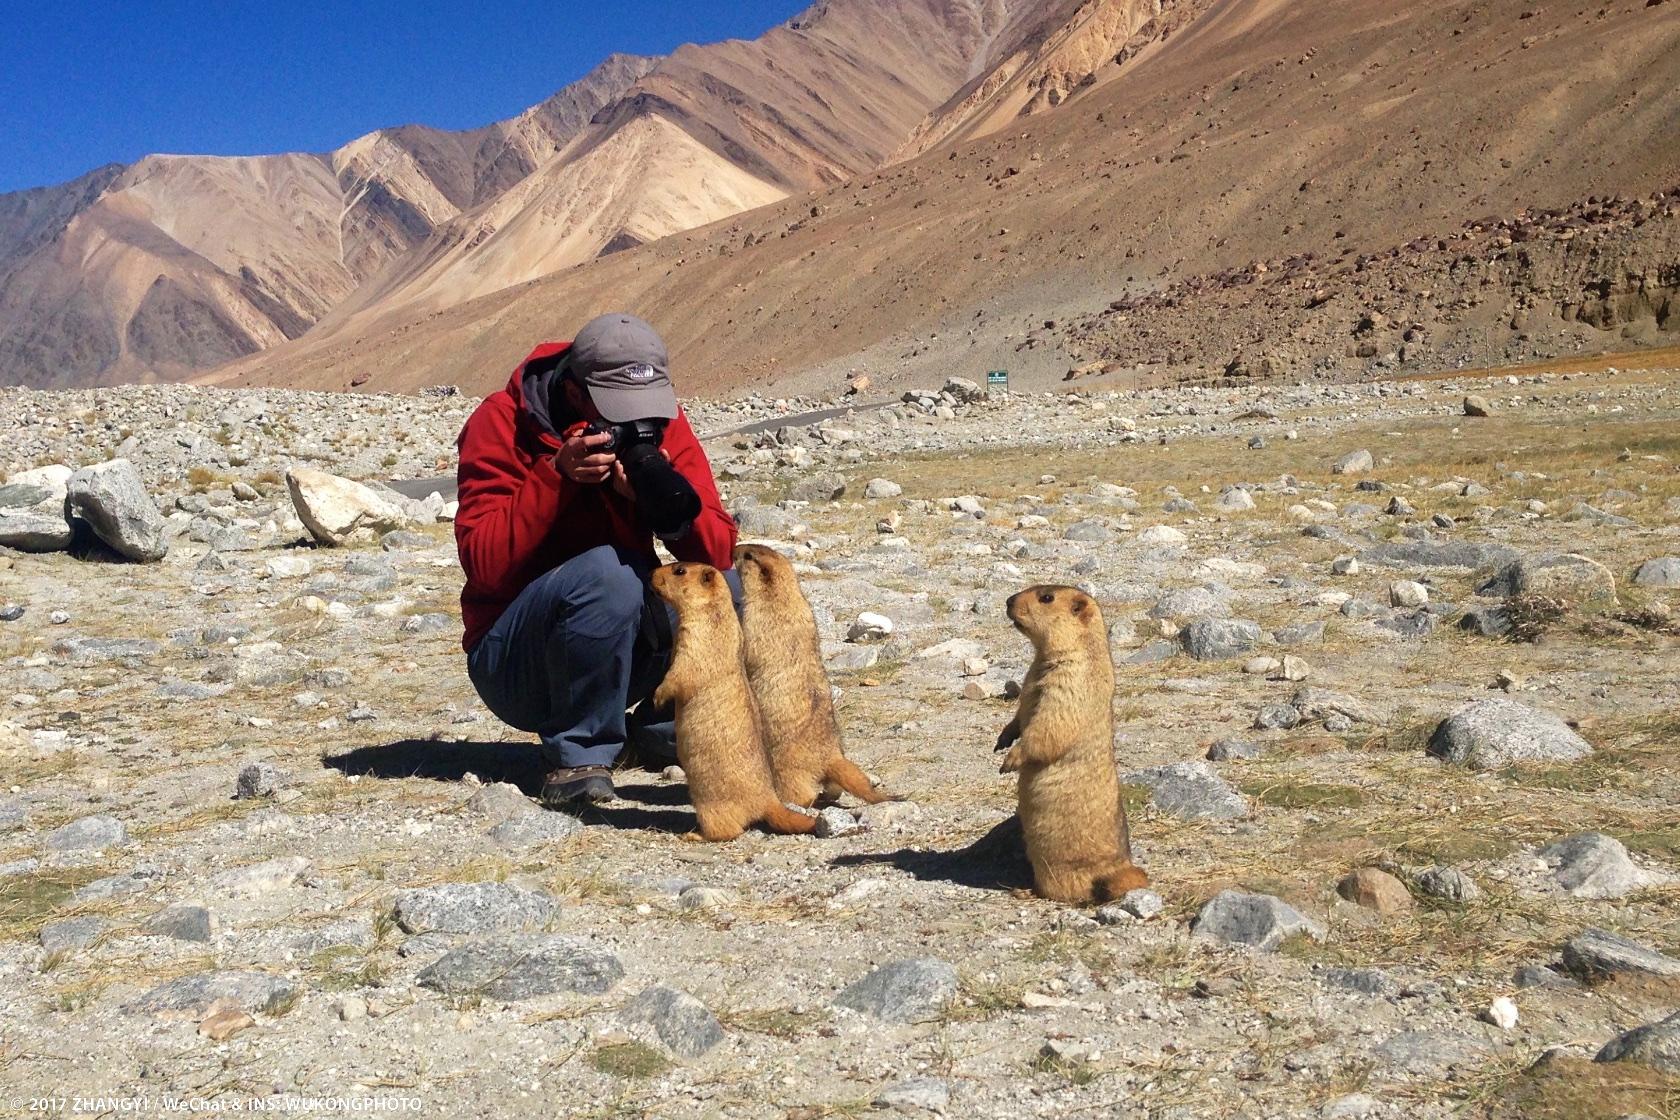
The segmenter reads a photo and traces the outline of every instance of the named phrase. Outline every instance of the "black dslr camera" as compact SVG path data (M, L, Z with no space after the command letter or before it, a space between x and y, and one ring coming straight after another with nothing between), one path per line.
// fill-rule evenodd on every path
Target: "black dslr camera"
M660 446L667 421L661 418L645 418L616 424L600 420L593 421L585 430L584 435L608 434L611 441L593 450L613 453L624 468L626 476L636 496L638 513L657 536L666 537L681 535L701 512L701 500L692 485L661 453Z

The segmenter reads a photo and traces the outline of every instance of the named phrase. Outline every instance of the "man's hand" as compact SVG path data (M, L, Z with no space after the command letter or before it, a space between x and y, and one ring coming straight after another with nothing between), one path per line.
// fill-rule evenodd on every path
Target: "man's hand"
M600 447L612 441L609 433L602 432L591 435L577 434L566 439L554 456L555 467L562 475L575 482L586 484L598 484L607 480L617 464L616 456L610 452L596 451Z

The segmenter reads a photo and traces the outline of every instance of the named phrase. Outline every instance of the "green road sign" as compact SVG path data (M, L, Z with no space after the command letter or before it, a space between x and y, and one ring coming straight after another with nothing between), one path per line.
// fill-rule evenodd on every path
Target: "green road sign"
M986 376L986 383L988 392L996 391L1001 392L1008 392L1008 372L1004 370L990 370Z

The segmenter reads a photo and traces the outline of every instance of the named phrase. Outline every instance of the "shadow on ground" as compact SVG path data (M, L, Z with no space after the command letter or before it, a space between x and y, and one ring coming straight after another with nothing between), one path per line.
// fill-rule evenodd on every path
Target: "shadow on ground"
M546 766L534 745L515 742L448 742L420 739L408 739L386 744L361 747L323 758L324 765L341 773L389 780L416 778L458 783L470 772L486 783L508 782L534 798L540 793ZM576 815L587 823L600 823L623 829L641 829L685 833L695 828L695 819L688 807L687 785L680 783L634 782L647 773L638 769L623 769L613 774L620 802L579 810ZM681 811L665 811L665 807L680 807Z
M1001 890L1029 889L1032 885L1031 867L1026 858L1019 819L1012 815L966 847L948 851L907 848L890 852L843 855L830 860L831 866L889 865L925 881L942 881L978 889Z

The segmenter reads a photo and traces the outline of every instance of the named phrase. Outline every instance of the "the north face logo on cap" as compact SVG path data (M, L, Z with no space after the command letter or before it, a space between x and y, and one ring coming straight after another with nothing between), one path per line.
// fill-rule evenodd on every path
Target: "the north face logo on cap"
M627 366L624 372L629 380L644 382L653 380L657 376L657 372L652 365L644 363L638 363Z

